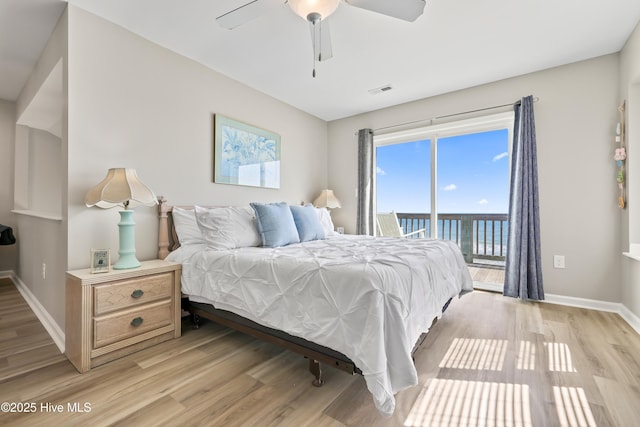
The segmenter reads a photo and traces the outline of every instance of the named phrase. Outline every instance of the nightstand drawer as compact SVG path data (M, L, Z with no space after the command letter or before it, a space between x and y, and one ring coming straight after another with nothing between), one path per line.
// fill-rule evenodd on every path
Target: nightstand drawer
M79 372L86 372L92 368L167 340L181 336L180 286L181 268L180 264L162 260L150 260L142 262L140 267L123 270L114 269L108 272L93 274L90 269L68 271L66 275L65 344L66 355Z
M163 273L140 278L133 279L114 282L108 284L95 286L94 291L95 302L94 303L94 315L99 316L103 314L153 301L171 297L173 290L173 277L172 273Z
M172 302L170 299L154 303L138 308L112 314L94 319L94 348L100 347L138 335L173 323L173 306Z

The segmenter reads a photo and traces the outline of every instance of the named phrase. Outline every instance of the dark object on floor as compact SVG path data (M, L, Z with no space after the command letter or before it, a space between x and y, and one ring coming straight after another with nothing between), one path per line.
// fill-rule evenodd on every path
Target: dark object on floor
M13 234L13 231L11 227L5 226L1 224L0 225L0 245L11 245L16 243L16 240Z

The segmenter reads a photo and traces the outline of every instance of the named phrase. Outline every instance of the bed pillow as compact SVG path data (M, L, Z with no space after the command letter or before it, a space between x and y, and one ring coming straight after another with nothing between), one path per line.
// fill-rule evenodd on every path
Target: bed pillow
M206 243L206 242L196 221L195 211L191 209L184 209L177 207L173 207L172 212L172 217L175 230L181 245L198 244Z
M219 250L231 249L245 247L259 246L262 242L258 233L254 215L252 210L248 207L232 207L206 208L199 206L195 206L195 214L197 223L204 238L209 248Z
M324 230L315 208L311 205L307 205L305 206L290 206L290 208L298 233L301 242L316 240L321 240L326 238Z
M258 228L262 241L263 247L277 247L300 242L298 232L290 209L288 204L284 202L270 204L254 203L250 204L256 214Z
M326 208L316 208L316 212L324 231L325 236L330 236L338 234L335 230L335 228L331 218L330 213Z

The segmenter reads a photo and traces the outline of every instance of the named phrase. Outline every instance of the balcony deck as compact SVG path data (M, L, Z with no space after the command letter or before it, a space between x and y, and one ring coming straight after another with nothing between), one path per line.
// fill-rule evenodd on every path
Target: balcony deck
M505 273L503 268L492 268L476 265L469 265L469 271L474 282L480 284L489 285L488 288L493 288L497 286L503 287L504 283Z

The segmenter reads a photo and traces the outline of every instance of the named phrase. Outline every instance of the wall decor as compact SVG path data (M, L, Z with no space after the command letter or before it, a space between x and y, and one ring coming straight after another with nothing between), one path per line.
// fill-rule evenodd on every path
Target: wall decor
M614 151L614 159L616 162L617 168L616 179L618 187L618 195L617 200L619 208L624 209L626 204L625 197L625 160L627 159L627 155L625 145L625 106L626 102L623 102L618 108L620 119L616 127L616 131L615 142L617 146Z
M220 183L271 188L280 188L280 136L275 133L252 126L218 114L214 114L214 183Z

